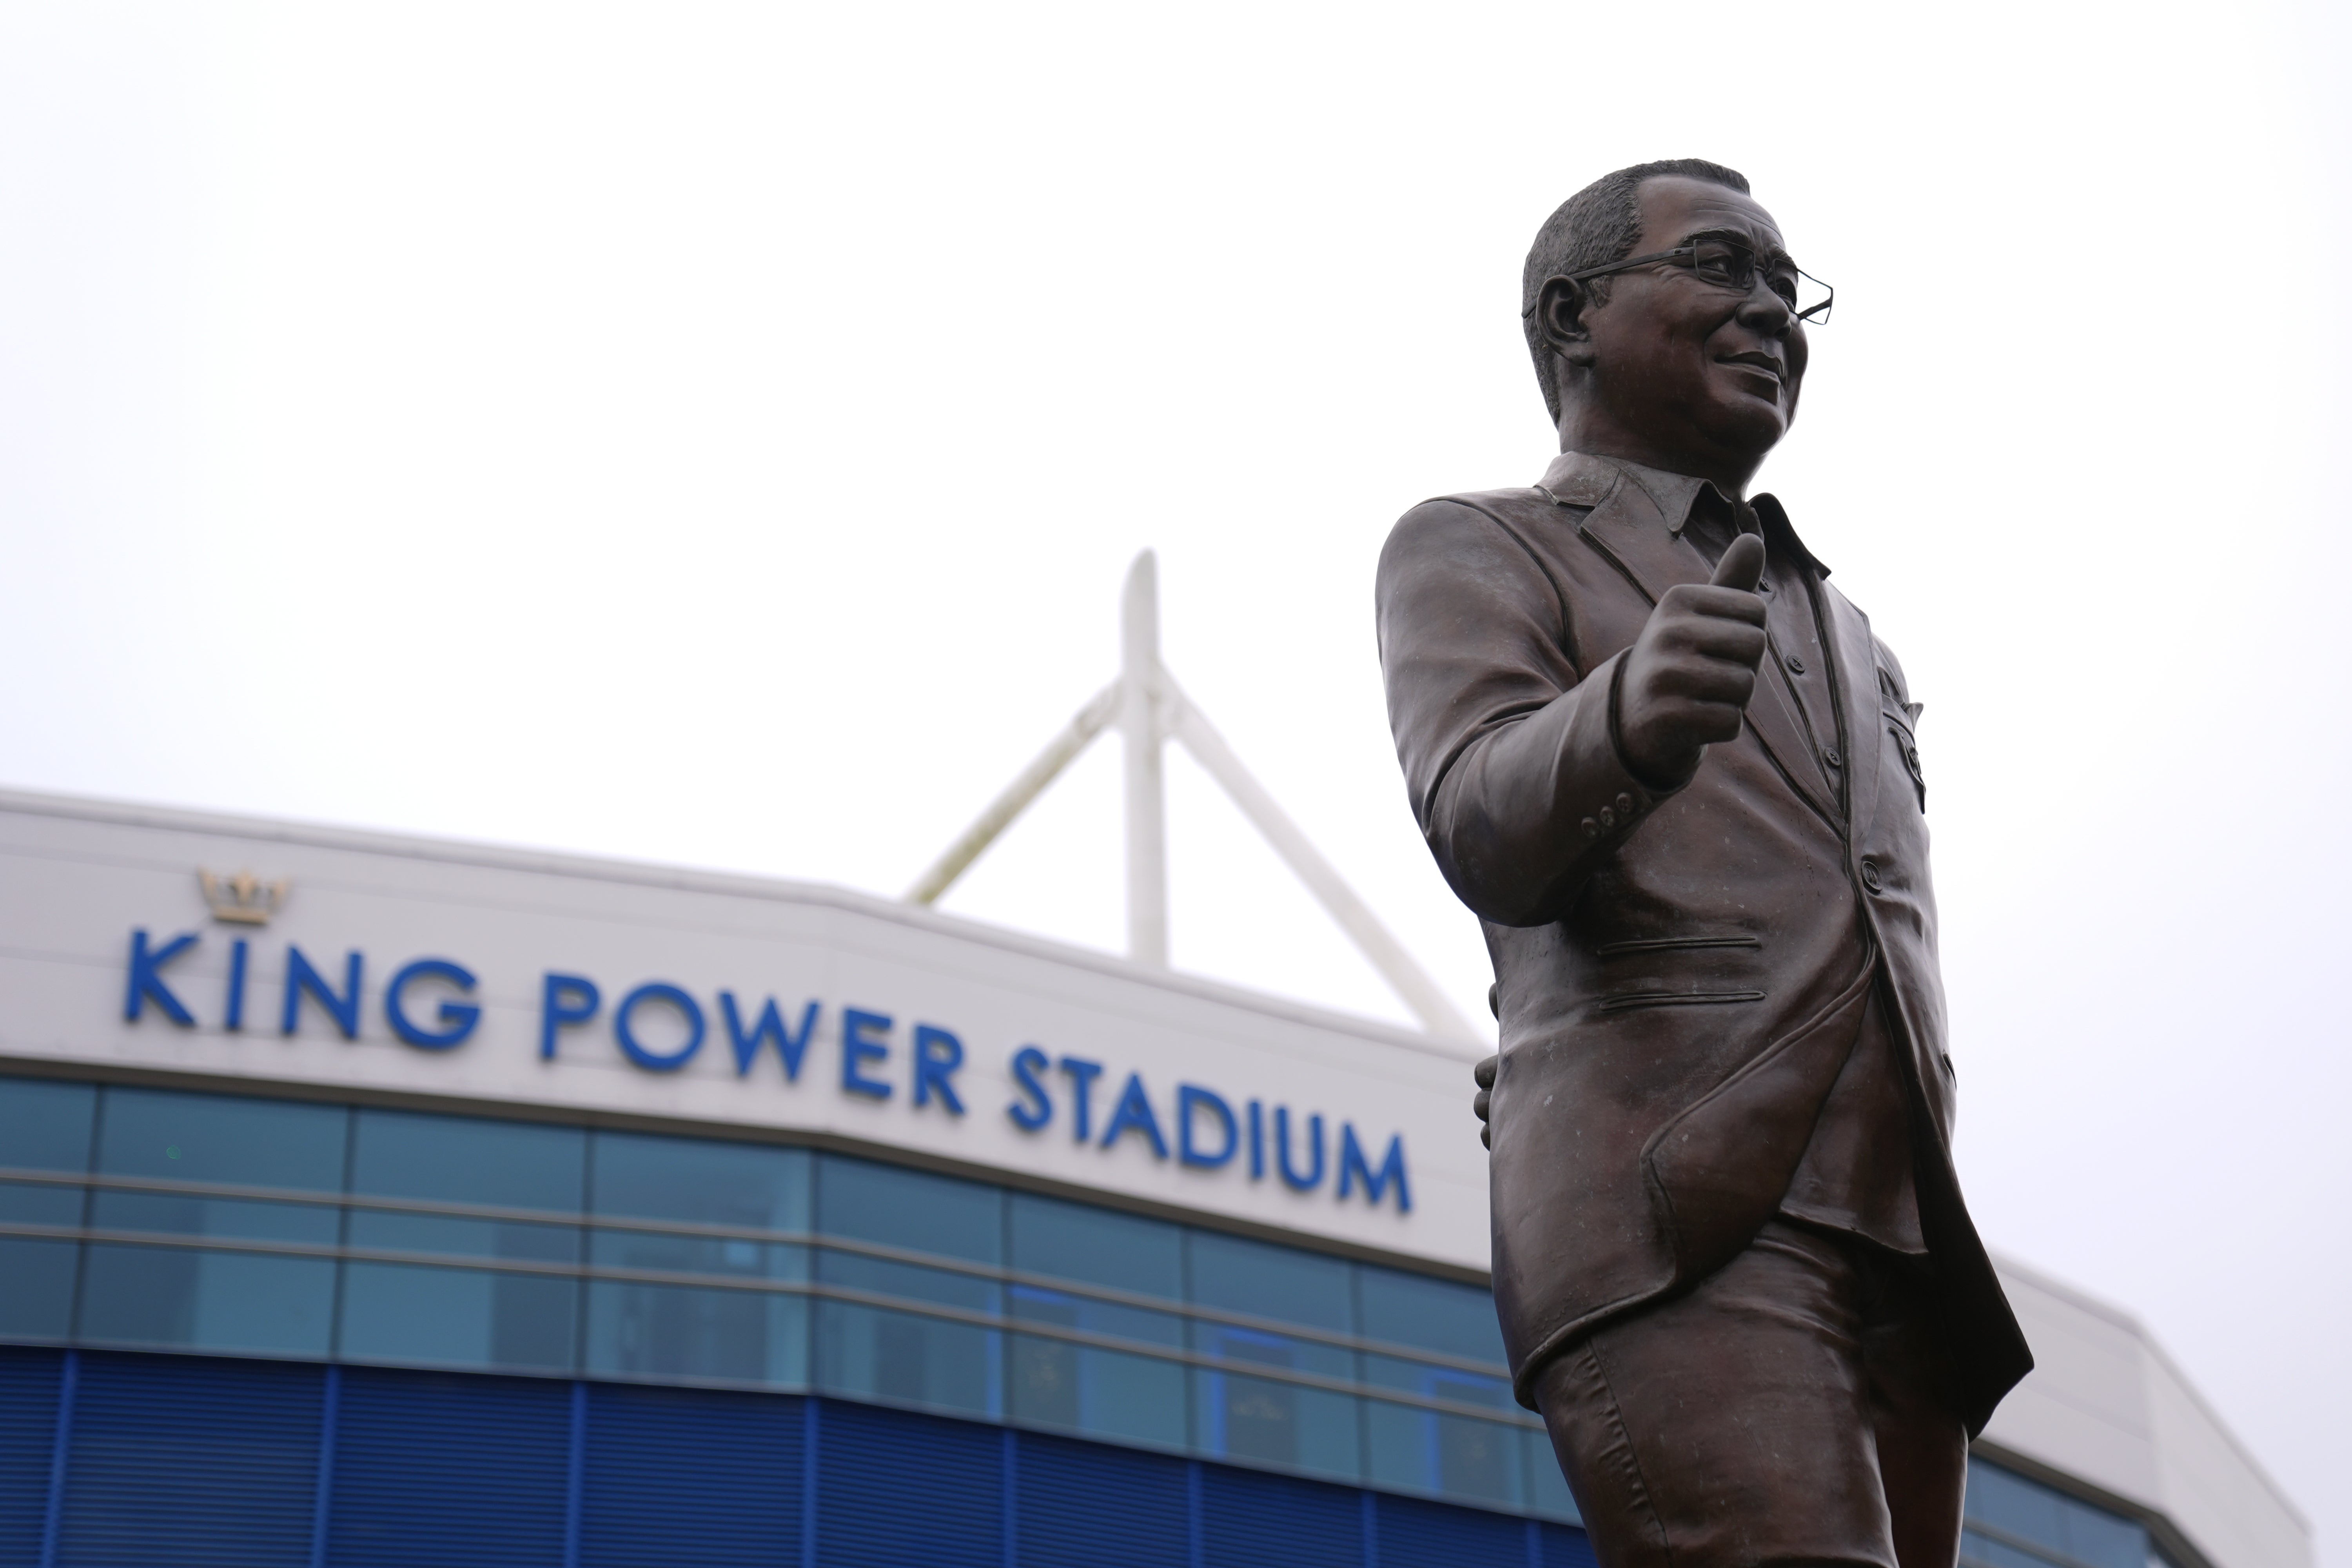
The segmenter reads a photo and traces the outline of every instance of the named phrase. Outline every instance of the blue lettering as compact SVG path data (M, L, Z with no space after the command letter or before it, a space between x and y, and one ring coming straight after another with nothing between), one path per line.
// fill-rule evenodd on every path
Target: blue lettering
M887 1081L866 1078L858 1070L862 1062L885 1060L888 1055L887 1042L866 1038L869 1030L887 1034L892 1026L892 1017L846 1007L843 1014L843 1046L842 1087L846 1090L878 1099L888 1099L894 1090Z
M1016 1052L1010 1060L1017 1088L1032 1103L1012 1102L1007 1105L1008 1115L1024 1131L1036 1131L1047 1125L1052 1116L1052 1102L1045 1089L1036 1075L1049 1068L1049 1058L1035 1046L1027 1046Z
M244 937L233 941L224 1014L224 1028L230 1033L242 1031L250 943Z
M1397 1190L1399 1213L1411 1213L1412 1204L1401 1135L1391 1135L1381 1170L1376 1175L1370 1166L1350 1123L1343 1122L1340 1142L1340 1170L1337 1194L1341 1200L1349 1196L1354 1181L1360 1178L1369 1203L1378 1207L1388 1184L1392 1179Z
M805 1005L797 1034L785 1029L773 997L766 998L756 1026L747 1033L743 1028L734 994L723 990L718 994L740 1078L748 1075L764 1040L773 1037L789 1082L795 1082L820 1012L820 1003L812 1000Z
M1180 1159L1184 1165L1203 1168L1217 1168L1232 1162L1239 1144L1239 1131L1234 1114L1226 1101L1214 1092L1190 1084L1179 1088L1177 1115ZM1204 1152L1194 1146L1195 1112L1204 1110L1212 1113L1222 1127L1222 1148L1214 1152Z
M596 1016L602 1001L597 986L585 977L548 973L543 978L540 1055L544 1060L556 1058L560 1027L587 1023Z
M1074 1138L1081 1144L1089 1141L1091 1131L1091 1090L1093 1083L1105 1070L1100 1063L1072 1057L1064 1057L1059 1063L1060 1069L1069 1075L1073 1081Z
M1308 1138L1314 1157L1309 1173L1302 1177L1292 1168L1289 1113L1286 1107L1276 1106L1274 1112L1274 1134L1279 1171L1285 1183L1296 1191L1312 1191L1324 1178L1326 1159L1322 1117L1318 1113L1308 1118Z
M1130 1073L1100 1146L1110 1148L1121 1134L1130 1129L1140 1130L1149 1139L1158 1158L1165 1159L1169 1152L1166 1142L1157 1123L1156 1117L1138 1073Z
M356 1039L360 1017L362 956L355 951L346 954L344 994L338 995L298 947L289 944L287 952L287 971L281 1016L281 1034L290 1036L297 1032L301 1000L306 992L329 1014L345 1039Z
M145 1003L152 1000L173 1022L183 1026L194 1026L194 1016L170 990L161 976L162 967L198 943L198 932L181 933L157 950L150 950L147 931L139 928L133 931L124 1008L125 1021L136 1021L142 1016Z
M404 995L408 985L417 980L442 980L468 994L477 986L476 976L453 962L436 959L420 959L406 965L395 973L385 989L383 1004L386 1018L398 1038L414 1047L434 1050L451 1049L466 1041L478 1026L482 1010L477 1004L443 998L436 1013L441 1026L437 1031L422 1028L406 1015Z
M1253 1099L1248 1105L1249 1141L1250 1148L1249 1175L1252 1181L1262 1179L1265 1173L1265 1152L1264 1119L1262 1103Z
M706 1018L696 999L678 986L666 983L645 983L628 994L617 1008L612 1021L614 1036L625 1055L635 1064L648 1070L664 1072L678 1070L698 1051L706 1034ZM687 1025L688 1035L684 1044L666 1055L648 1050L636 1037L632 1019L636 1008L646 1003L663 1002L677 1011Z
M933 1026L918 1024L913 1036L914 1069L913 1103L920 1108L936 1096L953 1115L964 1115L964 1108L952 1085L952 1075L964 1063L964 1048L959 1038L949 1031Z

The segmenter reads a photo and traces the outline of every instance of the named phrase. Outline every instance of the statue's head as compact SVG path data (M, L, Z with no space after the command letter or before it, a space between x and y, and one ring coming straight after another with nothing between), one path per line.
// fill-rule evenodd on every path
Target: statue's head
M1827 316L1827 291L1795 268L1772 216L1750 196L1745 177L1718 164L1685 158L1642 164L1606 174L1562 205L1543 226L1527 259L1523 289L1524 327L1540 386L1565 447L1624 457L1742 486L1792 421L1807 361L1806 321Z

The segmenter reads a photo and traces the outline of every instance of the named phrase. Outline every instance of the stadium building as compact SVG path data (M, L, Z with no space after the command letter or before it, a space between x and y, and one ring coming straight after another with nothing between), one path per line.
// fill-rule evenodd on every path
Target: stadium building
M0 1562L32 1564L789 1564L1544 1565L1591 1561L1536 1419L1512 1403L1486 1289L1484 1161L1465 1090L1478 1049L838 889L19 794L0 800ZM2131 1321L2020 1270L2009 1281L2042 1366L2000 1411L1972 1470L1966 1561L2005 1568L2308 1568L2306 1527Z

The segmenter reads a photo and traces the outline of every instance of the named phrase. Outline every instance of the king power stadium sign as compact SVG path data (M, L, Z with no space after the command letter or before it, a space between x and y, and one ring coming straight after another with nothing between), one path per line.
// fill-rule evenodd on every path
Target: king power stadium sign
M533 1049L550 1064L605 1042L639 1072L661 1075L682 1071L709 1047L723 1045L739 1080L768 1072L790 1092L808 1079L875 1102L901 1101L911 1113L962 1118L973 1110L960 1081L969 1056L963 1036L944 1023L900 1019L890 1011L806 999L788 1007L772 995L719 988L709 1000L667 980L643 980L607 1005L610 989L584 973L547 971L539 977ZM1251 1182L1277 1179L1290 1190L1412 1212L1412 1189L1402 1133L1369 1142L1352 1121L1197 1083L1178 1082L1156 1094L1140 1070L1120 1072L1103 1061L1025 1042L1010 1050L1004 1066L1016 1092L1000 1112L1024 1133L1050 1137L1057 1127L1076 1142L1207 1173L1241 1168ZM357 948L329 960L288 942L271 984L257 980L256 939L241 934L227 939L224 975L207 996L174 973L207 940L201 930L156 934L142 926L129 934L121 1016L126 1023L195 1030L204 1005L226 1035L265 1029L289 1039L329 1031L350 1042L360 1038L371 964ZM485 1019L475 970L451 958L425 956L401 963L376 993L382 1018L394 1038L419 1052L437 1054L516 1044L478 1040ZM834 1061L822 1068L813 1061L823 1022ZM224 880L200 872L208 896Z
M837 887L137 805L0 791L0 1076L34 1074L814 1145L1324 1243L1483 1280L1488 1268L1486 1166L1469 1102L1469 1070L1484 1048Z

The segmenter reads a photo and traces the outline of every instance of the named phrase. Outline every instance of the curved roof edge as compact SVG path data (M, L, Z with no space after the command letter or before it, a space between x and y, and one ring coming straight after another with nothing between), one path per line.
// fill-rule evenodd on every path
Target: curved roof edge
M2037 1369L2002 1404L1977 1446L1983 1456L2102 1507L2142 1519L2161 1547L2184 1568L2314 1568L2315 1552L2309 1521L2138 1321L2126 1312L2004 1258L1996 1264L2037 1359Z

